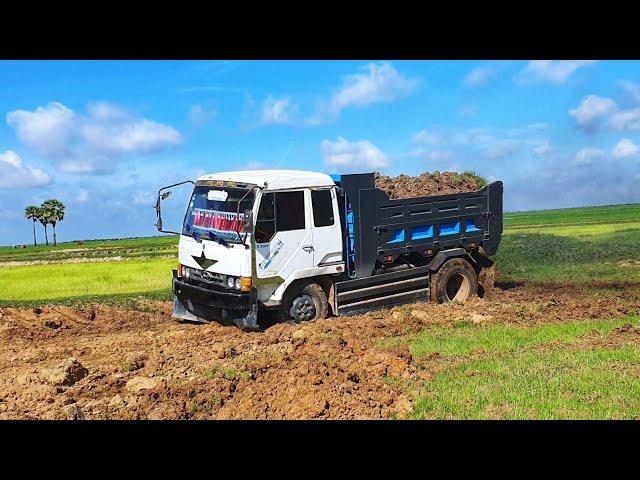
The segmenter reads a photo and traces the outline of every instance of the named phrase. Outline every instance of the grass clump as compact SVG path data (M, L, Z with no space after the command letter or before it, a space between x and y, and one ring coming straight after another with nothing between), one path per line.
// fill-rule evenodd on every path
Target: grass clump
M482 188L489 183L487 179L484 176L480 175L473 171L465 171L459 175L463 180L471 182L477 184L478 188Z

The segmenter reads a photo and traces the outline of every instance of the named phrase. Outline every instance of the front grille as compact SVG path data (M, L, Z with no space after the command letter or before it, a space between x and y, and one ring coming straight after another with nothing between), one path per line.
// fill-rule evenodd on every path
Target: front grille
M185 280L189 283L206 288L210 288L227 290L224 275L218 273L190 268L190 278Z

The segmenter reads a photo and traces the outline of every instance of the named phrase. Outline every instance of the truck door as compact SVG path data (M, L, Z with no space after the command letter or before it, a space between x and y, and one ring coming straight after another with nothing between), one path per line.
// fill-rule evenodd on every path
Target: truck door
M319 267L333 265L343 262L342 252L343 246L343 239L337 202L335 188L311 189L311 197L313 217L313 247L314 265Z
M255 227L256 255L256 266L258 278L280 277L285 280L291 272L300 269L313 267L313 250L311 228L311 218L309 204L310 200L308 190L294 190L296 191L268 192L262 194Z

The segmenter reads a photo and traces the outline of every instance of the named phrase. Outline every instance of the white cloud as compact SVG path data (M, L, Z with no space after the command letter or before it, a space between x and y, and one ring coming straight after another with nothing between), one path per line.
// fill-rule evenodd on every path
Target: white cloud
M640 152L640 147L628 139L621 139L617 144L612 151L612 155L616 158L625 158L638 155Z
M484 65L478 66L474 68L466 75L464 80L464 84L469 87L478 87L488 83L488 81L495 77L499 70L497 64L493 63L489 63Z
M134 193L132 199L133 203L137 205L144 205L153 206L156 200L156 196L150 192L143 192L139 191Z
M46 185L50 183L50 177L44 171L25 165L19 155L9 149L3 153L0 153L0 188L9 188L13 189L38 187Z
M244 170L257 170L264 169L266 168L266 164L264 162L257 160L251 160L246 163Z
M181 138L179 133L172 127L154 122L146 119L141 119L122 123L110 124L99 122L91 122L80 126L79 131L87 146L100 152L116 154L135 153L148 153L160 150L169 145L174 145L180 142Z
M548 129L549 125L543 122L538 122L527 125L523 127L518 127L510 129L507 133L508 136L512 137L529 136L537 134L542 132Z
M391 64L385 62L380 64L370 63L362 68L362 72L345 76L342 87L333 95L329 107L330 113L337 115L344 109L351 106L364 107L374 103L389 102L410 95L417 86L417 81L406 77L399 73Z
M75 118L74 112L59 102L49 102L46 107L39 107L34 111L18 110L7 113L6 118L8 125L14 128L19 139L26 145L35 149L39 154L50 155L62 154L66 151L68 142L74 128Z
M466 105L462 107L461 107L458 112L461 117L466 118L470 118L475 116L478 112L478 107L474 105Z
M335 142L324 140L321 144L321 150L325 165L332 168L336 168L340 172L369 171L373 169L387 168L390 164L385 154L373 144L367 140L362 140L354 142L350 142L339 136Z
M534 154L538 157L543 157L553 153L554 149L549 142L545 142L541 144L536 146L532 149Z
M466 146L479 147L488 145L496 141L495 137L485 128L472 128L465 131L459 132L454 135L452 139L454 143Z
M128 111L121 107L104 101L88 102L86 109L89 116L98 121L103 121L107 122L114 121L123 120L127 118L131 115Z
M484 149L484 155L486 159L493 160L500 160L508 157L515 154L520 150L522 146L522 142L517 140L503 140L495 143L491 145Z
M625 110L616 112L612 114L609 121L610 121L611 126L617 130L621 130L640 131L640 108L634 108L636 109Z
M88 202L89 198L90 198L89 191L85 189L79 189L75 199L77 203L84 203Z
M414 134L413 139L415 143L427 145L439 145L444 143L445 139L444 135L438 132L429 131L424 129Z
M145 118L139 118L118 106L105 102L94 102L87 105L86 114L79 114L58 102L50 102L46 107L39 107L34 111L16 110L7 114L7 123L13 128L21 141L41 154L58 160L60 170L72 173L96 173L113 170L114 161L127 154L144 153L152 153L180 143L182 138L179 132L170 126L158 123Z
M583 99L578 107L569 111L570 115L574 117L577 127L589 133L593 133L605 127L614 129L620 131L640 131L640 108L621 110L616 102L610 98L589 95L583 98Z
M619 81L619 83L623 89L627 97L629 97L632 101L636 102L640 102L640 85L634 82L626 80Z
M418 79L408 78L400 73L388 62L365 64L357 73L345 75L342 79L342 85L328 98L321 98L317 99L314 111L311 115L296 119L299 108L298 102L287 96L277 97L270 95L262 102L261 109L256 113L256 103L250 95L246 96L243 116L252 123L257 116L257 125L284 124L297 124L309 126L315 126L336 120L345 109L352 107L363 108L376 103L391 102L409 95L415 90L419 83Z
M262 124L288 124L292 122L294 114L297 110L297 105L293 103L289 97L276 98L270 95L263 101L262 108Z
M435 162L445 162L453 160L455 156L454 152L450 151L431 151L425 153L424 156L427 160Z
M582 99L578 107L569 111L570 115L574 117L578 127L588 132L592 132L598 130L606 117L617 111L618 108L616 102L609 98L601 97L594 95L588 95Z
M588 166L592 165L595 161L603 159L605 155L603 151L599 149L593 148L584 148L576 153L570 165L577 166Z
M595 64L597 62L590 60L579 61L573 60L535 60L529 62L526 67L519 72L515 77L516 83L524 84L529 83L542 82L554 84L562 84L577 70L582 67Z
M217 116L217 112L214 108L208 109L199 104L191 106L188 113L188 119L191 124L196 127L201 127L203 126Z

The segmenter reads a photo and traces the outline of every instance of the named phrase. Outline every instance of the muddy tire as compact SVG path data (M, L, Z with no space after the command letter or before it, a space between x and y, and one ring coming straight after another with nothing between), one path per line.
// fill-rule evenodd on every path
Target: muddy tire
M478 284L478 280L476 272L470 262L462 258L452 258L446 262L436 273L431 275L431 300L440 303L447 303L453 301L463 302L471 298L477 294Z
M327 297L323 289L316 282L291 288L285 294L280 312L281 321L288 322L297 323L314 320L328 317L328 304Z

